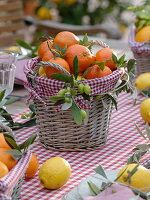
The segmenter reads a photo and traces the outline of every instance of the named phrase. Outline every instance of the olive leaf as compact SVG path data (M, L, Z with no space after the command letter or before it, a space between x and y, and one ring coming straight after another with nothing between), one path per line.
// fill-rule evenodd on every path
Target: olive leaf
M70 83L71 79L71 76L67 75L68 74L58 73L55 73L51 74L51 77L55 78L55 79L63 82Z
M112 58L113 60L117 65L118 61L117 56L113 53L112 54Z
M105 172L102 166L100 164L98 167L94 169L94 171L102 176L107 179L106 173Z
M0 103L2 101L5 95L6 90L4 90L0 92Z
M20 149L27 149L30 145L34 143L35 140L37 135L35 134L31 136L26 140L26 141L19 145Z
M100 190L93 182L89 181L87 182L89 187L90 188L94 195L98 195L100 192Z
M73 62L73 72L75 79L76 80L78 76L78 71L79 67L78 58L79 57L75 56Z
M125 54L119 58L118 63L119 64L123 64L125 60Z
M82 123L82 114L81 116L80 108L77 106L75 100L74 102L74 98L72 104L71 108L71 112L75 122L77 123L75 124L81 125Z
M14 137L8 134L4 133L4 137L6 141L13 149L18 149L16 150L21 151L20 147L18 146L16 142Z
M147 151L143 151L145 152L141 152L135 153L131 156L128 158L127 164L136 163L134 162L139 163L140 160L143 155L147 153Z
M24 48L32 51L32 49L31 45L27 44L25 41L21 40L16 40L16 43L20 46Z
M22 156L23 155L22 152L16 149L11 149L13 150L8 150L7 152L12 155L12 156L15 160L19 160Z

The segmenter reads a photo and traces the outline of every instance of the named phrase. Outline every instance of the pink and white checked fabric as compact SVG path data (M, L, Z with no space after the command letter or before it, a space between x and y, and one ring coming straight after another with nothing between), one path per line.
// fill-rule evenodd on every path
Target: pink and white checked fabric
M145 56L150 55L150 42L136 42L135 39L135 28L133 25L130 30L129 37L129 44L133 52L134 52L142 56Z
M133 153L132 151L133 147L138 144L143 143L143 139L137 132L135 128L135 123L144 131L144 123L140 116L139 111L139 106L144 97L139 97L139 100L137 101L137 105L133 106L133 101L130 94L121 93L119 99L118 112L114 108L111 118L109 129L108 139L106 145L102 148L93 151L87 152L63 152L51 151L46 149L40 145L37 140L32 149L32 151L37 154L39 161L40 165L48 159L52 157L59 156L65 158L71 164L72 170L72 174L70 179L65 186L59 189L55 190L49 190L42 187L38 179L38 172L34 178L25 181L23 185L22 192L22 200L38 200L36 199L45 200L60 200L63 196L65 194L75 187L80 183L81 179L88 175L90 175L94 173L93 169L97 167L98 165L102 165L106 170L115 169L119 168L125 164L126 164L128 157ZM16 135L20 142L26 139L31 135L37 133L36 127L32 127L30 128L26 128L16 131ZM21 114L17 114L15 119L18 121L20 118ZM148 155L147 154L143 160L148 159Z
M45 104L43 97L45 98L56 95L60 89L62 89L65 85L65 83L57 80L51 79L46 78L41 76L37 76L35 79L35 86L33 87L31 83L31 78L28 77L29 73L33 73L32 72L39 60L37 56L36 58L30 59L26 65L24 71L27 77L27 81L28 81L25 85L26 89L29 91L30 97L30 98L34 98L33 97L37 99ZM121 77L123 75L124 71L123 69L119 69L117 70L116 70L111 74L107 76L100 78L93 79L87 80L83 80L82 83L88 84L91 88L91 95L105 94L113 90L117 82ZM84 108L89 108L89 106L88 104L86 105L87 102L82 98L82 102L81 99L81 97L78 97L76 98L78 102L80 107L86 109Z

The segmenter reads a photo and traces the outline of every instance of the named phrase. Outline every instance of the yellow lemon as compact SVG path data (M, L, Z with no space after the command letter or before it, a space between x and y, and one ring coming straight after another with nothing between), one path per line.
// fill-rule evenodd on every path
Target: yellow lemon
M60 157L54 157L49 159L45 162L44 162L40 168L39 173L39 178L40 182L45 188L50 189L56 189L61 187L69 180L71 173L71 168L69 162L64 159Z
M46 75L45 71L43 67L40 67L38 73L40 76L46 77Z
M150 40L150 26L146 26L144 27L137 32L135 37L135 41L140 42L149 42Z
M37 17L38 15L39 19L44 20L50 20L52 17L52 15L49 9L45 7L40 7L42 8L39 8L37 12Z
M128 179L129 175L129 173L138 165L136 164L129 164L127 165L126 165L122 168L121 169L118 174L118 178L122 173L122 175L118 180L118 182L120 182L124 184L129 185L136 188L141 190L145 192L149 190L150 188L150 171L146 168L144 166L140 165L137 167L137 171L129 178L131 179Z
M149 122L150 124L150 98L149 98L147 99L146 99L141 103L140 108L140 113L144 121Z
M150 87L150 73L144 73L140 75L136 78L135 83L136 88L140 90L143 90L149 87Z
M22 53L20 48L17 46L12 46L6 49L9 50L16 52L20 54Z
M0 161L0 178L4 177L7 173L8 174L9 171L7 167L4 163Z

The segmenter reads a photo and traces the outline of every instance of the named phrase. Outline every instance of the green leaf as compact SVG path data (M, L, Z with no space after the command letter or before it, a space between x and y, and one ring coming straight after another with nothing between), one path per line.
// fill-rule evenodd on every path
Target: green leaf
M58 44L55 43L54 46L55 47L57 51L61 51L61 49Z
M107 109L109 108L109 106L102 98L101 100L104 108Z
M57 106L62 104L66 101L63 101L66 99L60 99L62 100L57 100L54 104L54 106Z
M116 55L112 53L112 58L113 60L117 65L118 61L117 56Z
M134 70L135 66L135 59L130 59L127 64L128 73L132 72Z
M150 128L148 123L146 123L146 131L148 139L150 140Z
M7 90L4 90L0 92L0 102L1 102L5 95L5 91Z
M99 166L98 167L94 169L94 171L102 176L107 179L107 177L104 170L102 166L101 165Z
M80 109L76 104L74 100L73 100L71 108L71 112L75 122L77 123L75 124L81 125L82 123L82 116L80 110Z
M20 147L18 146L14 138L13 136L12 138L12 136L5 133L4 132L4 137L6 141L13 149L17 149L17 150L21 151Z
M15 160L19 160L22 156L23 155L21 151L14 149L10 150L7 151L7 152L12 155Z
M30 106L29 104L29 108L34 114L36 112L35 107L35 105L31 104Z
M90 101L90 96L84 93L81 94L84 99Z
M35 133L34 135L30 136L26 141L19 145L20 149L27 149L32 143L33 145L33 143L35 140L37 136Z
M125 54L119 58L118 63L119 64L123 64L125 59Z
M132 156L130 156L127 162L127 164L135 163L139 163L140 160L142 156L146 154L148 152L146 151L142 152L137 152L139 153L135 152Z
M32 51L32 47L24 41L22 40L16 40L16 43L20 46L24 48Z
M144 144L140 144L136 146L133 150L137 150L144 151L149 149L150 145Z
M55 79L63 82L70 83L71 80L71 76L61 73L54 73L50 75L52 76L51 77L55 78Z
M11 116L5 109L1 108L0 109L0 114L6 121L10 123L10 125L13 125L14 124L13 120Z
M138 126L135 124L137 130L140 135L145 139L147 139Z
M87 32L84 36L83 41L84 44L86 45L88 42L88 37Z
M76 80L77 80L78 74L79 65L78 61L78 57L76 56L75 55L73 62L73 72L75 79Z
M100 190L93 182L89 181L87 182L89 187L93 193L93 194L98 195L100 192Z
M70 103L65 103L62 105L61 110L65 110L69 109L72 105L72 99Z
M111 100L114 105L116 110L117 110L117 97L113 96L115 95L108 94L111 99Z

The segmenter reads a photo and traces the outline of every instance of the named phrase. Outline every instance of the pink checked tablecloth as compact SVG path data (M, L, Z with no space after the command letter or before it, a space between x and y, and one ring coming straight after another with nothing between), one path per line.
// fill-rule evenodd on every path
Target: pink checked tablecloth
M86 176L94 173L92 169L98 166L98 165L102 165L105 169L115 169L119 168L127 162L127 158L132 154L132 148L137 144L142 143L143 139L137 132L135 128L135 122L143 131L144 127L144 123L140 116L139 111L139 106L143 98L140 96L136 106L133 106L133 101L130 94L126 94L122 93L119 98L119 102L118 111L114 110L111 117L111 121L110 125L109 130L108 140L106 144L103 148L94 151L86 152L60 152L47 150L38 144L38 140L32 148L32 151L37 154L41 166L43 162L52 157L59 156L64 158L70 162L73 171L70 179L65 186L59 189L51 191L52 190L45 189L41 186L37 175L33 178L25 181L22 188L22 200L59 200L68 192L73 188L78 185L81 179ZM26 128L16 131L17 138L21 141L26 139L31 135L37 133L35 126L31 128ZM16 115L16 120L19 120L21 114Z

